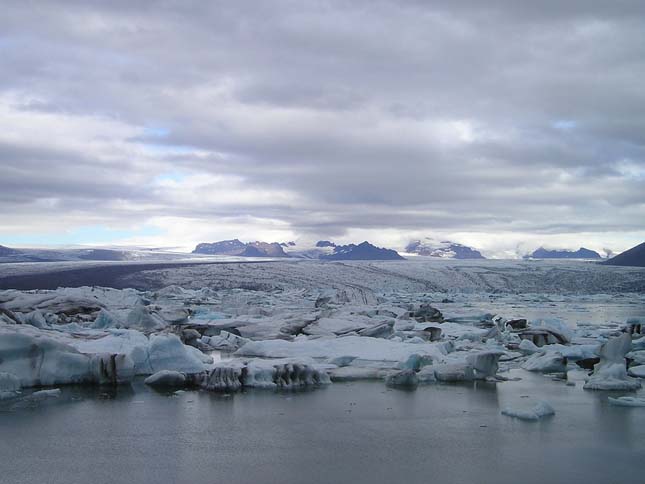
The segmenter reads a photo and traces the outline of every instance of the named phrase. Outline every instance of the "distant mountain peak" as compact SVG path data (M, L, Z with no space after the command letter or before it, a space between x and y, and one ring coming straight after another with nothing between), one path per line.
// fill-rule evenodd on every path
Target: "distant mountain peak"
M199 243L193 251L195 254L218 255L253 257L290 257L284 252L282 244L276 242L270 243L259 241L244 243L237 239L233 239L210 243Z
M351 244L340 246L334 246L334 250L332 254L323 255L319 256L321 260L406 260L395 251L395 250L377 247L366 241L365 241L357 245Z
M412 241L406 246L405 251L407 253L446 259L484 259L481 253L475 249L461 244L446 240L438 241L427 236L426 238Z
M598 252L582 247L575 251L566 249L545 249L544 247L540 247L528 255L524 256L524 259L601 259L602 257Z

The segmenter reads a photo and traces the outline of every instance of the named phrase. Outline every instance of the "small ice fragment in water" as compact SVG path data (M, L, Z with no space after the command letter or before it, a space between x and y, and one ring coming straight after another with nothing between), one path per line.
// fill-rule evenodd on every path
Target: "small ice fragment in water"
M41 399L54 398L58 398L61 394L61 390L57 388L57 389L42 390L34 392L30 395L31 398L40 400Z
M645 407L645 398L631 397L625 396L614 398L608 397L609 404L617 406L638 407Z
M545 401L539 401L533 408L526 410L507 408L505 408L500 412L505 415L523 420L532 421L536 421L547 416L554 415L555 411L549 403Z

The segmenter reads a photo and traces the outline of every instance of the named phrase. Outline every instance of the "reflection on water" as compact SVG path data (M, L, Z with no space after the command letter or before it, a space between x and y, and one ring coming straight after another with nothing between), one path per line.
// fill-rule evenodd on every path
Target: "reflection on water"
M640 463L645 456L645 409L609 407L604 393L590 392L518 370L511 374L523 380L496 384L491 383L430 385L411 392L391 389L378 382L337 383L316 391L300 392L248 391L230 396L199 391L155 393L140 382L112 389L99 387L64 387L61 397L25 408L11 407L4 402L0 414L0 459L2 471L0 482L104 483L121 482L144 483L196 482L259 483L399 482L482 483L643 483ZM540 398L551 402L557 414L534 424L501 416L501 407L527 405Z

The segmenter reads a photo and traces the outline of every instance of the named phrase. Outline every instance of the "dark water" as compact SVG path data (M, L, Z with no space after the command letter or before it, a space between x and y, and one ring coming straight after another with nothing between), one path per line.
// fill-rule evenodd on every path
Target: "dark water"
M335 384L316 391L297 393L249 392L228 397L193 391L175 397L157 393L140 384L107 393L99 389L65 388L61 398L31 407L11 409L6 403L0 412L0 483L38 483L384 483L618 483L645 483L645 408L608 407L606 394L582 391L581 386L572 387L520 371L523 381L498 384L426 386L412 392L388 389L378 382ZM556 415L534 424L500 415L500 406L523 405L542 397L556 408Z

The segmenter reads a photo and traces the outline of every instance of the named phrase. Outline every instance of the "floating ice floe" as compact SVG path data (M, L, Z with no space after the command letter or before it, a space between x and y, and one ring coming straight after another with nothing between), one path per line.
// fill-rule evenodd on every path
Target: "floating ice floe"
M555 411L549 403L545 401L539 401L532 407L528 409L518 409L509 407L502 409L501 413L504 415L515 418L528 421L537 421L547 416L555 415Z
M628 376L626 365L625 355L631 350L631 338L630 334L624 333L622 335L610 339L602 345L599 352L600 362L595 365L593 374L587 380L583 388L593 390L636 390L641 388L641 383L637 380Z
M631 397L625 396L614 398L608 396L608 403L615 406L638 407L645 407L645 398Z

